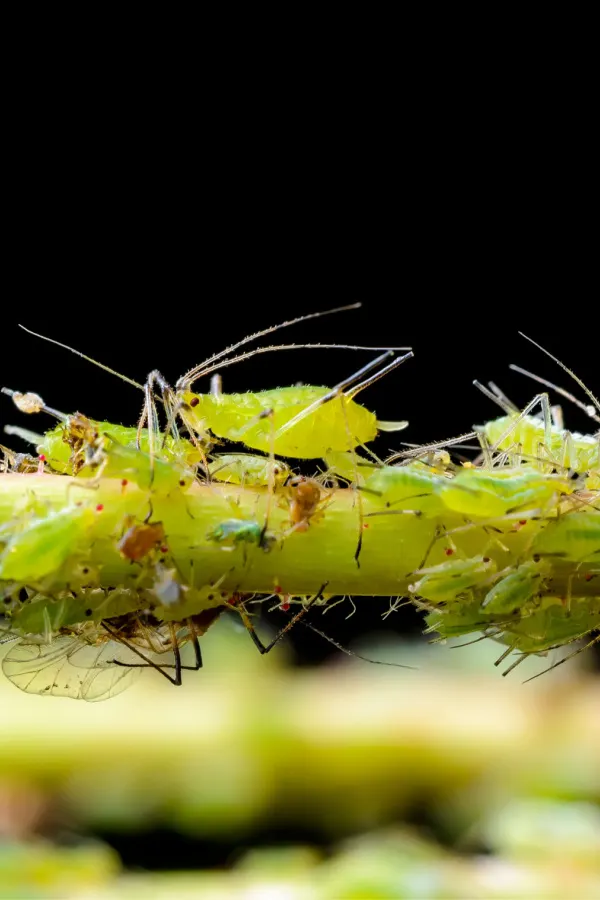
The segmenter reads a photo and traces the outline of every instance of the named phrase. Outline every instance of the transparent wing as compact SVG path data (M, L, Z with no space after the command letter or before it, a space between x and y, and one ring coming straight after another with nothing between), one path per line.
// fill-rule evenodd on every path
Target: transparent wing
M76 636L62 635L53 639L50 644L40 643L23 639L8 652L2 663L3 674L18 688L28 693L98 701L113 697L128 688L141 674L143 669L115 665L115 659L125 662L139 662L139 658L122 645L112 641L104 641L99 644L89 643Z

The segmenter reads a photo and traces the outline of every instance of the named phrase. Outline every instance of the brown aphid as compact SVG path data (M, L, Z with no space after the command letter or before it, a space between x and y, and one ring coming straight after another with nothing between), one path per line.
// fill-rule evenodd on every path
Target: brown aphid
M152 552L158 549L164 544L166 536L162 522L152 523L135 523L130 526L119 541L117 547L123 556L133 561L139 561Z
M296 476L289 481L287 485L289 496L290 521L294 531L304 532L308 529L311 520L319 508L323 499L321 487L315 479L302 476Z

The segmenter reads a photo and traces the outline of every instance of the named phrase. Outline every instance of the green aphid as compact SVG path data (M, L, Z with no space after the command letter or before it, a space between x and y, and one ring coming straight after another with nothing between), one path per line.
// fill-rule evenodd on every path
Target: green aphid
M544 597L544 606L529 615L516 619L498 640L523 653L544 653L551 649L579 639L591 632L600 628L600 601L590 601L590 597L570 599L570 609L567 615L563 599L556 597Z
M478 556L464 560L459 559L442 563L438 565L419 570L414 574L423 576L413 584L411 589L413 593L427 600L437 603L446 603L454 601L457 597L478 587L491 579L496 571L496 562L489 557Z
M272 534L265 530L264 526L254 519L234 519L224 520L207 534L207 540L223 545L223 549L232 549L239 544L255 544L267 552L271 549L276 539Z
M487 594L482 604L482 608L489 614L510 614L518 610L522 610L525 606L541 589L543 582L543 576L549 573L549 568L541 562L533 562L529 561L519 566L496 583Z
M24 529L14 534L8 541L0 557L0 580L13 581L20 583L35 583L59 570L85 536L95 517L94 510L82 505L71 505L59 511L51 512L45 517L32 519Z
M287 478L291 471L288 465L281 460L250 454L241 453L237 454L221 454L212 458L208 467L209 475L212 480L251 487L268 485L271 478L275 485L282 483Z
M564 476L548 475L534 471L525 472L521 469L508 469L488 470L466 469L461 471L451 480L446 480L440 489L440 495L446 508L464 515L482 518L500 517L514 511L529 509L542 509L562 493L571 493L574 485Z
M600 562L600 513L590 508L584 512L569 512L552 521L537 535L532 548L532 552L541 556L553 556L568 560L581 561Z
M379 505L383 504L387 507L405 507L433 514L443 509L443 504L440 498L440 492L449 479L430 472L420 463L411 463L404 466L383 466L378 468L367 477L363 488L368 499Z
M12 611L10 617L11 630L24 634L54 634L64 627L87 621L97 622L145 608L148 604L148 599L145 593L121 587L109 590L96 587L80 589L75 591L62 591L51 597L35 592L26 603L21 604Z
M597 435L588 435L570 432L552 425L547 432L542 419L533 416L513 413L489 422L477 429L485 434L490 444L501 450L508 450L514 447L519 447L522 454L535 460L539 458L552 460L557 464L579 473L600 470L600 445Z
M427 615L425 620L427 625L426 633L437 632L442 640L450 639L483 632L487 629L496 626L496 616L482 612L479 599L474 599L469 602L464 601L431 613Z
M193 470L166 461L157 457L153 459L147 454L133 447L122 445L115 440L111 433L104 436L109 440L104 449L105 457L101 470L103 477L126 479L133 482L143 489L166 495L170 494L179 490L187 490L194 480L195 476Z

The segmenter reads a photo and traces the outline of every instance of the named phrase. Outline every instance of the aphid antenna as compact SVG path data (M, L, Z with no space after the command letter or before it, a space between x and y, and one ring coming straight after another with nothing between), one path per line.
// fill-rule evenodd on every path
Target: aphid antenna
M363 305L359 302L327 310L312 313L291 319L249 335L215 354L191 369L179 379L176 386L178 390L188 388L199 377L205 375L229 362L225 361L212 365L230 353L251 342L285 328L314 319L343 312L358 309ZM390 349L405 350L410 348L373 348L360 346L335 344L331 345L318 344L314 345L293 345L282 345L279 349L292 349L304 347L320 348L361 349ZM235 361L240 361L258 352L266 352L277 348L260 348L234 358Z
M180 378L176 384L176 391L189 390L192 384L202 377L206 377L231 365L239 363L258 355L270 352L278 352L283 350L312 349L364 350L377 352L384 350L389 352L404 351L411 348L399 347L375 347L359 345L310 343L294 343L290 344L271 345L256 348L234 357L222 359L199 372L191 379Z
M579 386L582 389L592 402L597 412L600 413L600 401L577 375L556 357L546 349L522 332L519 332L520 335L531 343L544 353L562 368Z
M571 393L550 381L539 376L521 367L514 364L510 364L510 369L548 387L567 399L580 409L595 422L600 423L600 416L593 404L585 404Z
M19 328L32 335L69 351L98 367L117 377L123 381L141 390L144 390L143 385L118 372L110 367L63 343L35 332L21 324L17 324Z
M177 383L177 388L183 388L191 383L201 374L205 374L205 368L229 353L255 340L282 329L313 319L361 308L362 303L358 302L328 310L311 313L277 324L247 336L208 358L187 372Z

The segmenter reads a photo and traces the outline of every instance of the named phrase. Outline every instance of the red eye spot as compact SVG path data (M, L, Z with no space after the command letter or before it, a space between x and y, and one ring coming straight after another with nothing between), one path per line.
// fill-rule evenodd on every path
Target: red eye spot
M279 594L282 592L282 588L281 586L276 584L273 589L273 590L275 594Z
M160 547L160 552L165 554L168 553L168 547L163 545L163 546Z
M488 557L483 557L483 562L486 563L490 562L490 558Z
M527 524L527 520L519 520L519 525L523 526Z
M38 457L39 461L44 462L46 461L46 457L44 454L40 454Z
M194 407L196 407L199 403L200 402L199 398L195 396L195 397L192 398L189 405L193 408Z
M590 573L585 576L585 581L587 582L591 581L594 577L594 574Z
M288 611L290 608L290 603L288 602L284 602L280 604L280 609L283 611Z
M370 527L369 523L363 523L362 528L364 529L368 529Z
M124 488L128 485L128 481L127 479L123 479L121 482L121 486Z
M102 512L104 509L104 505L102 504L98 504L96 507L96 511L98 512Z
M445 551L445 555L447 556L451 556L454 555L455 551L451 548L447 548Z

